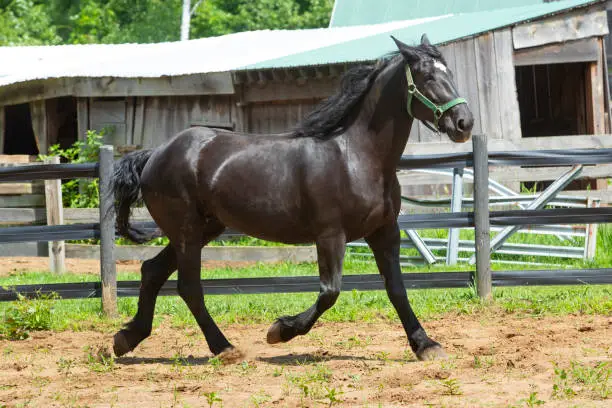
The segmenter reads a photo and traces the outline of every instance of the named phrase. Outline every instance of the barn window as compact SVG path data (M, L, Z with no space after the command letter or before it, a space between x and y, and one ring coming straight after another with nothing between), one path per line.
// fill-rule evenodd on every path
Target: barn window
M516 67L516 77L522 136L527 137L577 135L593 133L587 121L588 97L586 82L589 64L583 62L569 63L545 64L520 66Z

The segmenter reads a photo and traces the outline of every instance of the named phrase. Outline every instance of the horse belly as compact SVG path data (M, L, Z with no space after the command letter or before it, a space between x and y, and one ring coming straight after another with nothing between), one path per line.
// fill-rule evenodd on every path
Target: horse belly
M307 223L303 222L299 191L297 189L297 180L292 181L288 175L281 177L273 177L267 174L258 174L256 169L249 172L228 172L224 177L217 180L211 192L211 203L216 217L228 227L258 238L276 242L295 243L310 242L314 239Z

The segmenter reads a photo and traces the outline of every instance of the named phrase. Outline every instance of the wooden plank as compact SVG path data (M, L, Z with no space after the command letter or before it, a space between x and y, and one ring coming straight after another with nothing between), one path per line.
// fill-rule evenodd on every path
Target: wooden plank
M190 127L206 127L223 129L230 130L235 130L235 123L231 122L205 121L207 120L203 121L194 121L190 123Z
M313 79L308 80L307 84L300 86L296 82L286 83L268 83L263 87L252 85L245 85L244 90L243 103L254 103L276 101L293 101L319 99L328 97L338 91L339 83L339 79L328 78L324 78L319 80Z
M63 225L64 222L63 217L62 192L61 187L61 180L45 180L45 189L46 211L47 225ZM60 274L65 272L65 245L64 241L53 241L48 243L49 253L50 269L52 273ZM56 156L45 159L45 164L60 164L60 158Z
M134 119L134 128L132 138L132 145L142 146L143 142L144 134L145 108L147 98L141 97L135 98Z
M0 183L0 195L14 195L35 194L39 194L44 192L44 188L42 182L35 182L33 183Z
M514 65L519 66L548 64L586 62L597 61L599 52L600 52L598 42L596 38L585 39L557 44L552 44L540 47L523 49L516 50L514 54Z
M248 128L248 116L247 107L244 103L242 95L243 91L243 86L237 86L236 91L236 95L231 99L230 104L230 113L229 120L235 124L235 130L241 132L246 132Z
M495 53L497 68L498 105L500 110L501 130L502 139L517 141L522 139L519 108L515 76L515 69L513 61L513 56L512 37L510 29L506 29L493 32Z
M0 166L5 165L23 165L37 162L38 158L36 156L26 155L6 155L2 154L0 157Z
M86 139L87 132L90 128L89 119L89 103L88 98L77 98L77 130L78 134L77 136L78 140L82 141Z
M230 72L225 72L216 73L198 74L157 78L113 78L109 77L95 78L63 78L36 80L10 85L0 88L0 105L10 105L30 102L36 100L50 99L64 96L85 97L112 97L178 95L230 95L234 93L234 88Z
M5 225L10 225L33 224L31 223L41 224L46 222L46 212L45 208L0 208L0 224Z
M107 130L111 130L105 134L104 143L115 145L122 145L129 144L128 139L128 121L127 117L128 113L128 107L127 98L115 99L104 99L90 98L90 117L89 122L90 128L98 131Z
M543 181L554 180L564 174L568 170L569 167L518 168L513 166L511 171L506 167L490 167L490 178L501 183L505 183L519 181ZM398 178L401 185L414 185L447 184L451 184L451 178L448 176L437 175L413 171L407 171L398 173ZM593 179L602 178L612 178L612 164L608 165L585 166L581 174L581 178L589 178Z
M481 131L490 139L500 139L503 137L500 112L499 99L499 87L497 75L498 71L494 37L492 32L478 37L474 40L475 49L475 58L476 72L479 96L481 127Z
M518 140L510 140L506 139L496 140L491 140L489 146L489 151L545 150L556 149L585 149L612 148L612 135L605 135L582 135L560 136L522 138ZM442 143L429 143L409 144L404 151L404 155L440 154L445 153L468 152L472 151L469 143L460 144L448 142Z
M129 153L142 149L142 146L138 145L124 145L122 146L115 146L116 148L117 153L119 153L119 155L123 155Z
M88 223L99 222L99 209L95 208L64 208L64 219L66 224L81 223ZM146 208L133 208L131 215L130 220L138 222L145 221L152 221L152 219Z
M555 43L597 36L603 36L608 34L607 15L602 4L586 10L581 9L542 20L515 26L512 31L513 43L515 49L519 49L531 47L535 47L546 44Z
M47 247L46 243L30 242L23 243L16 243L0 244L0 257L47 257Z
M41 194L33 194L29 195L0 196L0 208L6 207L11 208L22 208L41 207L45 207L45 196Z
M5 132L5 111L4 106L0 106L0 155L4 153Z
M459 94L466 99L474 116L473 134L478 134L482 133L480 110L483 106L480 102L479 98L477 78L474 72L475 50L474 39L466 39L455 44L455 63L456 65L455 76Z
M126 129L125 144L129 145L133 144L134 131L135 113L135 97L128 97L126 105Z
M316 250L314 246L278 247L259 247L207 246L202 249L201 256L202 261L214 260L225 261L277 262L289 261L294 262L316 262ZM139 260L143 261L155 257L164 247L154 246L138 246L134 245L126 246L116 246L116 260L120 261L133 260ZM67 258L95 259L99 259L100 253L98 245L81 245L67 244Z
M586 87L587 95L587 100L591 103L587 105L587 128L590 134L601 134L605 133L605 112L603 68L603 61L601 49L602 45L602 39L598 38L598 44L600 51L597 61L589 64L587 75Z
M30 107L32 124L32 128L34 132L35 139L39 153L40 154L48 154L48 143L47 122L46 107L45 100L37 100L30 103Z

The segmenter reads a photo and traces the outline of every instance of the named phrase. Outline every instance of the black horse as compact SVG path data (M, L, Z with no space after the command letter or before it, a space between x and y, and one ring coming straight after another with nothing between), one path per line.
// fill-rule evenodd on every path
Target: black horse
M287 341L310 330L318 318L334 304L339 295L346 243L364 237L373 252L390 300L398 313L412 349L420 360L445 356L442 347L428 337L411 308L402 279L399 260L400 238L397 219L400 208L400 188L396 175L396 166L403 152L415 117L445 133L455 142L465 142L470 136L474 119L465 101L458 97L453 77L438 49L424 35L419 46L409 46L393 38L399 50L374 64L352 68L343 77L339 93L324 101L291 132L279 135L253 135L208 128L194 128L183 131L161 147L127 154L116 166L114 191L116 200L118 232L136 242L151 239L129 223L130 208L141 196L154 220L171 242L157 256L143 263L137 314L114 338L114 353L120 356L132 350L151 333L154 308L159 290L173 272L178 268L178 291L197 321L214 355L234 349L206 310L200 279L200 249L229 227L254 237L286 243L316 243L320 278L320 293L315 304L298 315L281 317L269 329L266 340L271 344Z

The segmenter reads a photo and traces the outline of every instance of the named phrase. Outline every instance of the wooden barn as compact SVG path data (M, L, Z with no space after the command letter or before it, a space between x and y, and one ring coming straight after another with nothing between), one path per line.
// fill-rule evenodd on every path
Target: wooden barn
M436 1L418 3L450 6L414 8L407 2L392 0L337 0L330 29L250 32L177 43L0 48L0 153L33 155L46 152L49 146L58 142L65 147L84 135L87 129L112 128L107 140L121 151L156 146L188 126L207 125L260 133L280 132L290 128L319 101L336 91L341 74L349 65L372 61L395 49L390 34L408 43L416 43L425 32L431 41L440 45L450 68L454 71L460 92L468 100L476 118L474 132L490 135L490 150L523 150L559 148L612 147L606 52L607 26L606 1L578 0L554 1L525 0L477 2ZM458 145L420 125L414 127L406 154L439 153L472 149L470 144ZM529 170L498 173L504 182L551 179L558 171ZM604 166L587 170L588 177L608 177Z

